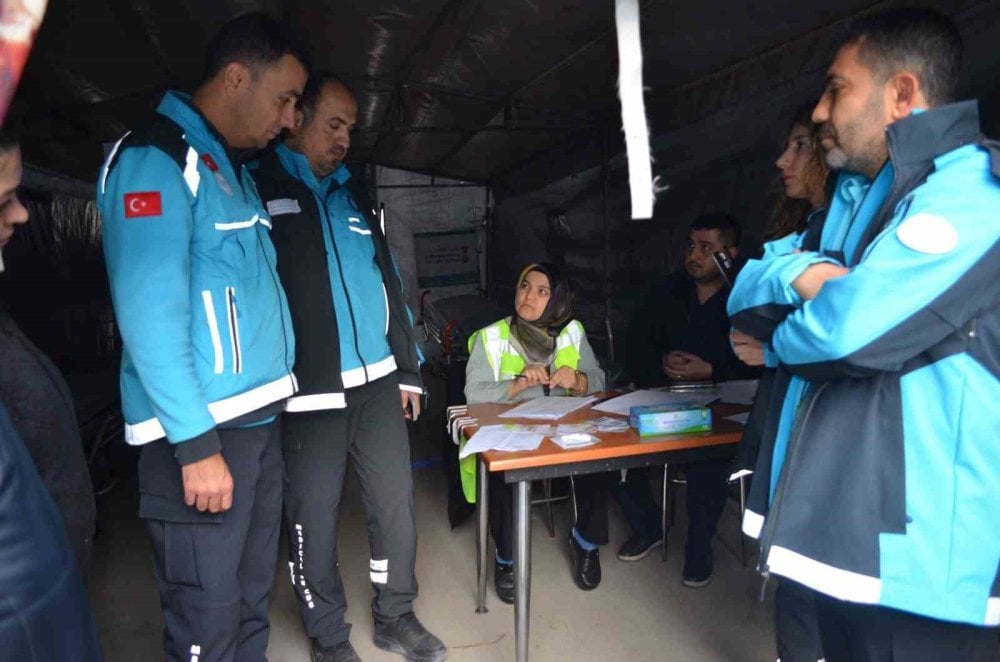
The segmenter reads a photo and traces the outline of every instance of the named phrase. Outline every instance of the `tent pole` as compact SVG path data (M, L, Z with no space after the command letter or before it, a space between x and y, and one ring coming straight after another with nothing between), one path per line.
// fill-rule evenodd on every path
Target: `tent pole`
M604 234L604 280L605 320L608 358L615 362L615 347L612 320L611 252L611 230L608 209L608 191L610 171L609 166L609 127L605 126L602 129L602 167L601 171L602 183L602 218Z
M486 299L490 300L492 285L490 278L492 261L491 250L493 245L494 223L494 216L495 210L491 209L490 205L490 201L492 186L485 186L484 215L484 263L483 267L484 275L484 291Z

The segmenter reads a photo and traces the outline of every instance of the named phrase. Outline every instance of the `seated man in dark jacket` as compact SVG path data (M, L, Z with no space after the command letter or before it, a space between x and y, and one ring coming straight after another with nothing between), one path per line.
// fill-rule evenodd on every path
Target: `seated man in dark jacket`
M712 213L697 217L691 225L685 256L685 269L671 274L656 284L644 298L629 327L626 361L637 387L659 386L674 380L724 380L753 376L752 372L735 357L729 342L730 321L725 311L729 288L713 259L713 252L725 251L731 260L736 258L742 230L735 218L728 214ZM688 527L683 584L690 587L705 586L712 577L711 543L727 497L728 460L713 460L693 463L686 466ZM647 471L630 469L618 492L633 533L619 551L619 560L639 561L662 542L658 509L652 498Z

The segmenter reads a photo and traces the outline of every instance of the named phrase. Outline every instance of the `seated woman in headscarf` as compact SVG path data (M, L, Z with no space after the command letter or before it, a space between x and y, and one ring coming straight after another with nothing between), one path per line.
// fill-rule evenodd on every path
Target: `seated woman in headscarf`
M470 356L466 370L465 396L468 403L517 402L539 397L572 395L577 396L604 390L605 377L589 344L582 324L573 318L574 291L570 282L550 264L530 264L519 275L514 303L514 314L476 332L470 339ZM607 474L575 476L577 521L568 538L573 559L573 579L582 590L597 588L601 578L598 546L608 543L608 502L611 484ZM489 504L490 529L497 546L494 583L498 597L507 604L514 601L513 560L513 492L499 476L491 476Z

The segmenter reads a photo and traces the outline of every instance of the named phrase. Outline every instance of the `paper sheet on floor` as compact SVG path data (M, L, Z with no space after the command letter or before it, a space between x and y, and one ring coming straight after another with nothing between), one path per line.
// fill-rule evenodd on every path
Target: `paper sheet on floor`
M752 403L758 387L758 380L734 380L719 383L718 388L721 402L750 405Z
M527 401L522 404L499 415L500 418L527 418L547 420L556 420L593 402L598 398L592 396L587 397L541 397Z
M528 451L537 449L545 435L528 432L520 432L503 425L488 425L479 427L473 436L465 443L458 456L462 459L472 454L489 450L512 451Z
M629 415L631 407L638 406L689 403L695 407L703 406L717 399L718 395L713 392L674 392L654 390L637 390L601 403L593 407L593 411L598 411L622 415Z

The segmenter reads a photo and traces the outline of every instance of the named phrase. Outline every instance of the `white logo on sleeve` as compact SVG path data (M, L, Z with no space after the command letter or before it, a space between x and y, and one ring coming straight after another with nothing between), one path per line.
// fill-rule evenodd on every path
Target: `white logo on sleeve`
M902 221L896 230L897 237L901 243L912 250L927 254L945 254L955 249L958 243L958 234L953 224L944 217L924 212L920 212Z

